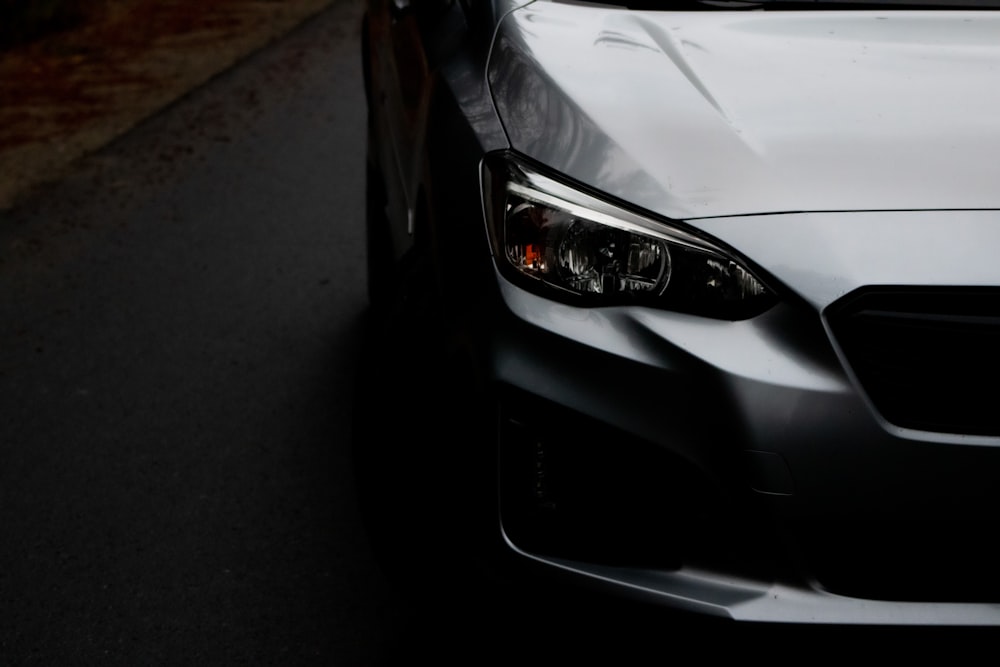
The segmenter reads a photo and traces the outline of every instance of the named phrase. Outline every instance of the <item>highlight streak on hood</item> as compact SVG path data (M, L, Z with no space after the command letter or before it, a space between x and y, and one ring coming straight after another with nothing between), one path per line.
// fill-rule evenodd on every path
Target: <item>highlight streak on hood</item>
M1000 16L988 11L644 12L537 2L510 14L500 27L488 73L496 104L514 148L601 191L673 218L688 218L795 211L894 210L1000 207Z
M670 33L654 21L639 16L635 19L649 35L660 49L671 61L677 69L717 112L728 121L729 117L701 79L685 58L683 51L684 46L677 40L671 37Z

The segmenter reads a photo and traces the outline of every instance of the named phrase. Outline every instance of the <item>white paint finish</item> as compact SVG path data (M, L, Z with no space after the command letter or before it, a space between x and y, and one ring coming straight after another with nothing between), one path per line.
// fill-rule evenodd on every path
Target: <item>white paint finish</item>
M1000 208L1000 17L989 11L646 12L537 2L511 13L503 23L489 72L497 105L515 149L607 193L667 216L684 218L784 211Z
M699 226L721 240L732 245L820 310L845 294L865 285L991 286L1000 284L1000 211L896 211L892 212L820 213L724 218L699 221Z

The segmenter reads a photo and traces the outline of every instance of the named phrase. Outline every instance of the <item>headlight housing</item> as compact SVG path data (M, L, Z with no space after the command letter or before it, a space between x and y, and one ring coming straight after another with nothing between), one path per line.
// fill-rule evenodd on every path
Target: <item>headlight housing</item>
M485 207L494 257L500 271L516 284L554 299L589 306L635 303L728 320L747 319L764 311L776 303L776 296L735 254L673 222L663 221L629 210L550 177L509 155L491 156L484 164Z

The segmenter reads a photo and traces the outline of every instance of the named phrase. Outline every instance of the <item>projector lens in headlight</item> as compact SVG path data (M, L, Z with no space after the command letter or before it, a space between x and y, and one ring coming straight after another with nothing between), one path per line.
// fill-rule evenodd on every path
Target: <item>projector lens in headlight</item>
M504 249L508 262L526 275L549 281L581 294L631 294L661 292L670 280L670 252L665 242L653 237L612 227L570 214L562 210L520 199L513 191L504 227Z

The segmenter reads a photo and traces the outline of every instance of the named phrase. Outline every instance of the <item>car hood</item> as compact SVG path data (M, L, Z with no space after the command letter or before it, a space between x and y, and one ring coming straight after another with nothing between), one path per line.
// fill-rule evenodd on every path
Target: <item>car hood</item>
M507 15L497 32L488 72L496 107L514 149L592 187L661 214L680 219L773 212L1000 208L1000 16L990 11L903 11L645 12L538 1Z

